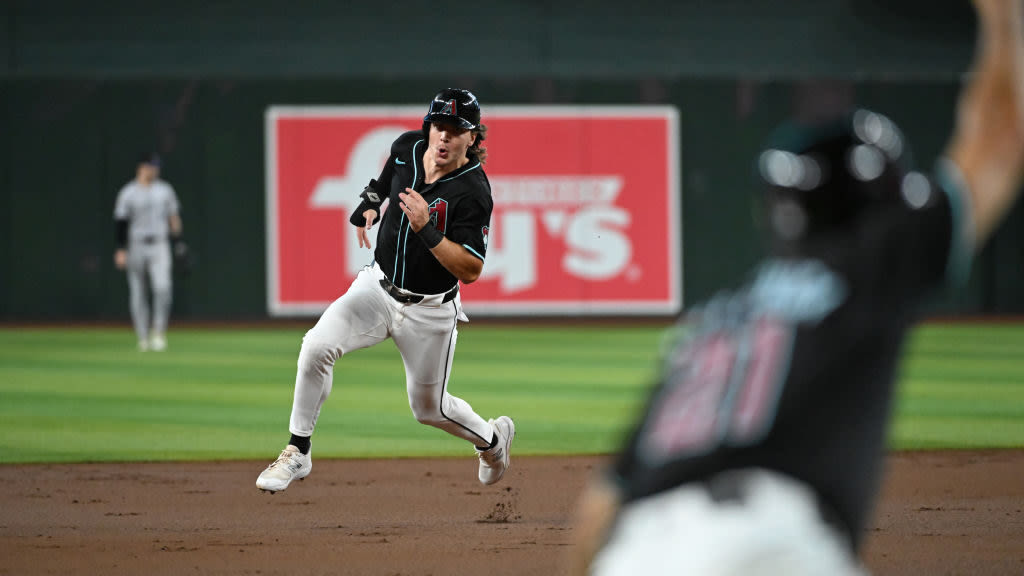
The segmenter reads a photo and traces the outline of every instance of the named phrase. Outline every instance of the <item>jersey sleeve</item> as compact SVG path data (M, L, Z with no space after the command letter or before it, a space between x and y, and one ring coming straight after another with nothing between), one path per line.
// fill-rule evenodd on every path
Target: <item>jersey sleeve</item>
M956 164L951 159L943 158L938 161L935 169L934 182L944 193L950 206L951 230L951 245L945 265L944 276L947 282L957 287L966 284L973 258L975 231L973 225L972 207L965 179Z
M486 257L490 228L490 220L493 207L493 200L489 194L479 193L460 202L450 228L446 232L446 237L450 240L461 245L472 254L482 260Z
M395 162L404 152L408 156L408 151L418 132L406 132L393 142L389 156L384 165L378 178L371 180L360 194L361 202L350 216L350 223L361 227L366 225L366 221L363 215L366 210L372 209L376 211L379 219L382 214L382 205L389 196L391 183L394 173Z
M130 219L130 210L128 200L128 198L130 187L125 185L119 192L115 203L114 214L114 220L126 220Z

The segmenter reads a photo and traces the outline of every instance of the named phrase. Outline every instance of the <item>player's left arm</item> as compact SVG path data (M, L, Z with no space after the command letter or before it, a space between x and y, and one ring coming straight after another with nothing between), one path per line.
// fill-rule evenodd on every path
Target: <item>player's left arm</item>
M178 238L182 235L183 229L182 220L180 216L180 205L174 188L169 184L167 184L167 189L169 193L166 201L167 203L166 207L168 215L168 220L170 232L172 238Z
M183 231L183 226L180 214L176 213L172 213L169 218L169 222L170 230L172 237L180 237Z
M171 185L168 184L169 197L167 201L168 219L170 237L172 244L172 255L181 263L185 264L185 259L189 249L183 238L183 223L180 214L180 205L176 193Z

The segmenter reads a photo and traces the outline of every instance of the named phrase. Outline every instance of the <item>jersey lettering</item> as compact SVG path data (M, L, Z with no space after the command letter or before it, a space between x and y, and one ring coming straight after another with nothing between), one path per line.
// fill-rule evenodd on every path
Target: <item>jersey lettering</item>
M642 457L653 465L659 463L708 453L723 445L742 446L758 442L767 432L774 419L785 378L792 341L792 329L774 318L760 317L737 330L706 335L677 350L678 358L670 359L664 389L642 434L640 448Z
M733 417L730 438L735 442L747 443L755 441L762 436L770 425L775 412L785 373L788 369L783 363L788 361L788 350L792 336L781 322L763 316L755 321L752 336L752 351L746 370L743 387L739 392Z
M733 368L736 351L733 341L719 335L707 339L695 345L696 349L692 353L688 353L681 363L675 366L668 395L663 399L649 435L650 449L659 454L689 453L717 443L719 411L727 388L722 384L728 381Z

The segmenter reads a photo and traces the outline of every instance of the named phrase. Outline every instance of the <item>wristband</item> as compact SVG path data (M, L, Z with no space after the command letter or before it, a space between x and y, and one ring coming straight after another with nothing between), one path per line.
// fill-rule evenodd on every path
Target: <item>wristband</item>
M444 238L444 235L428 222L428 223L421 228L417 233L417 234L426 245L428 249L432 249L441 243Z

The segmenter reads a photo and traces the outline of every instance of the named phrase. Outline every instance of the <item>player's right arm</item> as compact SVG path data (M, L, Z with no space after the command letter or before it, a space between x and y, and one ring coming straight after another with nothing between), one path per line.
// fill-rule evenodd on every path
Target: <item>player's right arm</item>
M362 216L365 223L363 226L357 226L356 232L360 247L373 248L369 239L369 233L378 215L377 211L373 209L368 209L363 212Z
M386 188L378 183L390 181L390 176L386 167L382 177L388 176L387 180L371 180L360 195L362 201L350 217L350 221L356 228L356 233L360 247L372 248L369 238L369 233L381 212L381 206L386 198ZM390 165L390 159L387 164Z
M959 168L971 200L969 225L973 225L973 248L979 249L998 225L1019 192L1024 171L1024 11L1021 0L975 0L979 29L975 58L967 85L961 93L954 132L945 155Z
M128 203L127 197L129 193L129 187L125 186L119 193L115 203L114 217L115 221L115 242L116 248L114 257L115 265L118 269L125 269L127 261L127 253L126 249L128 232L130 224L130 209Z

